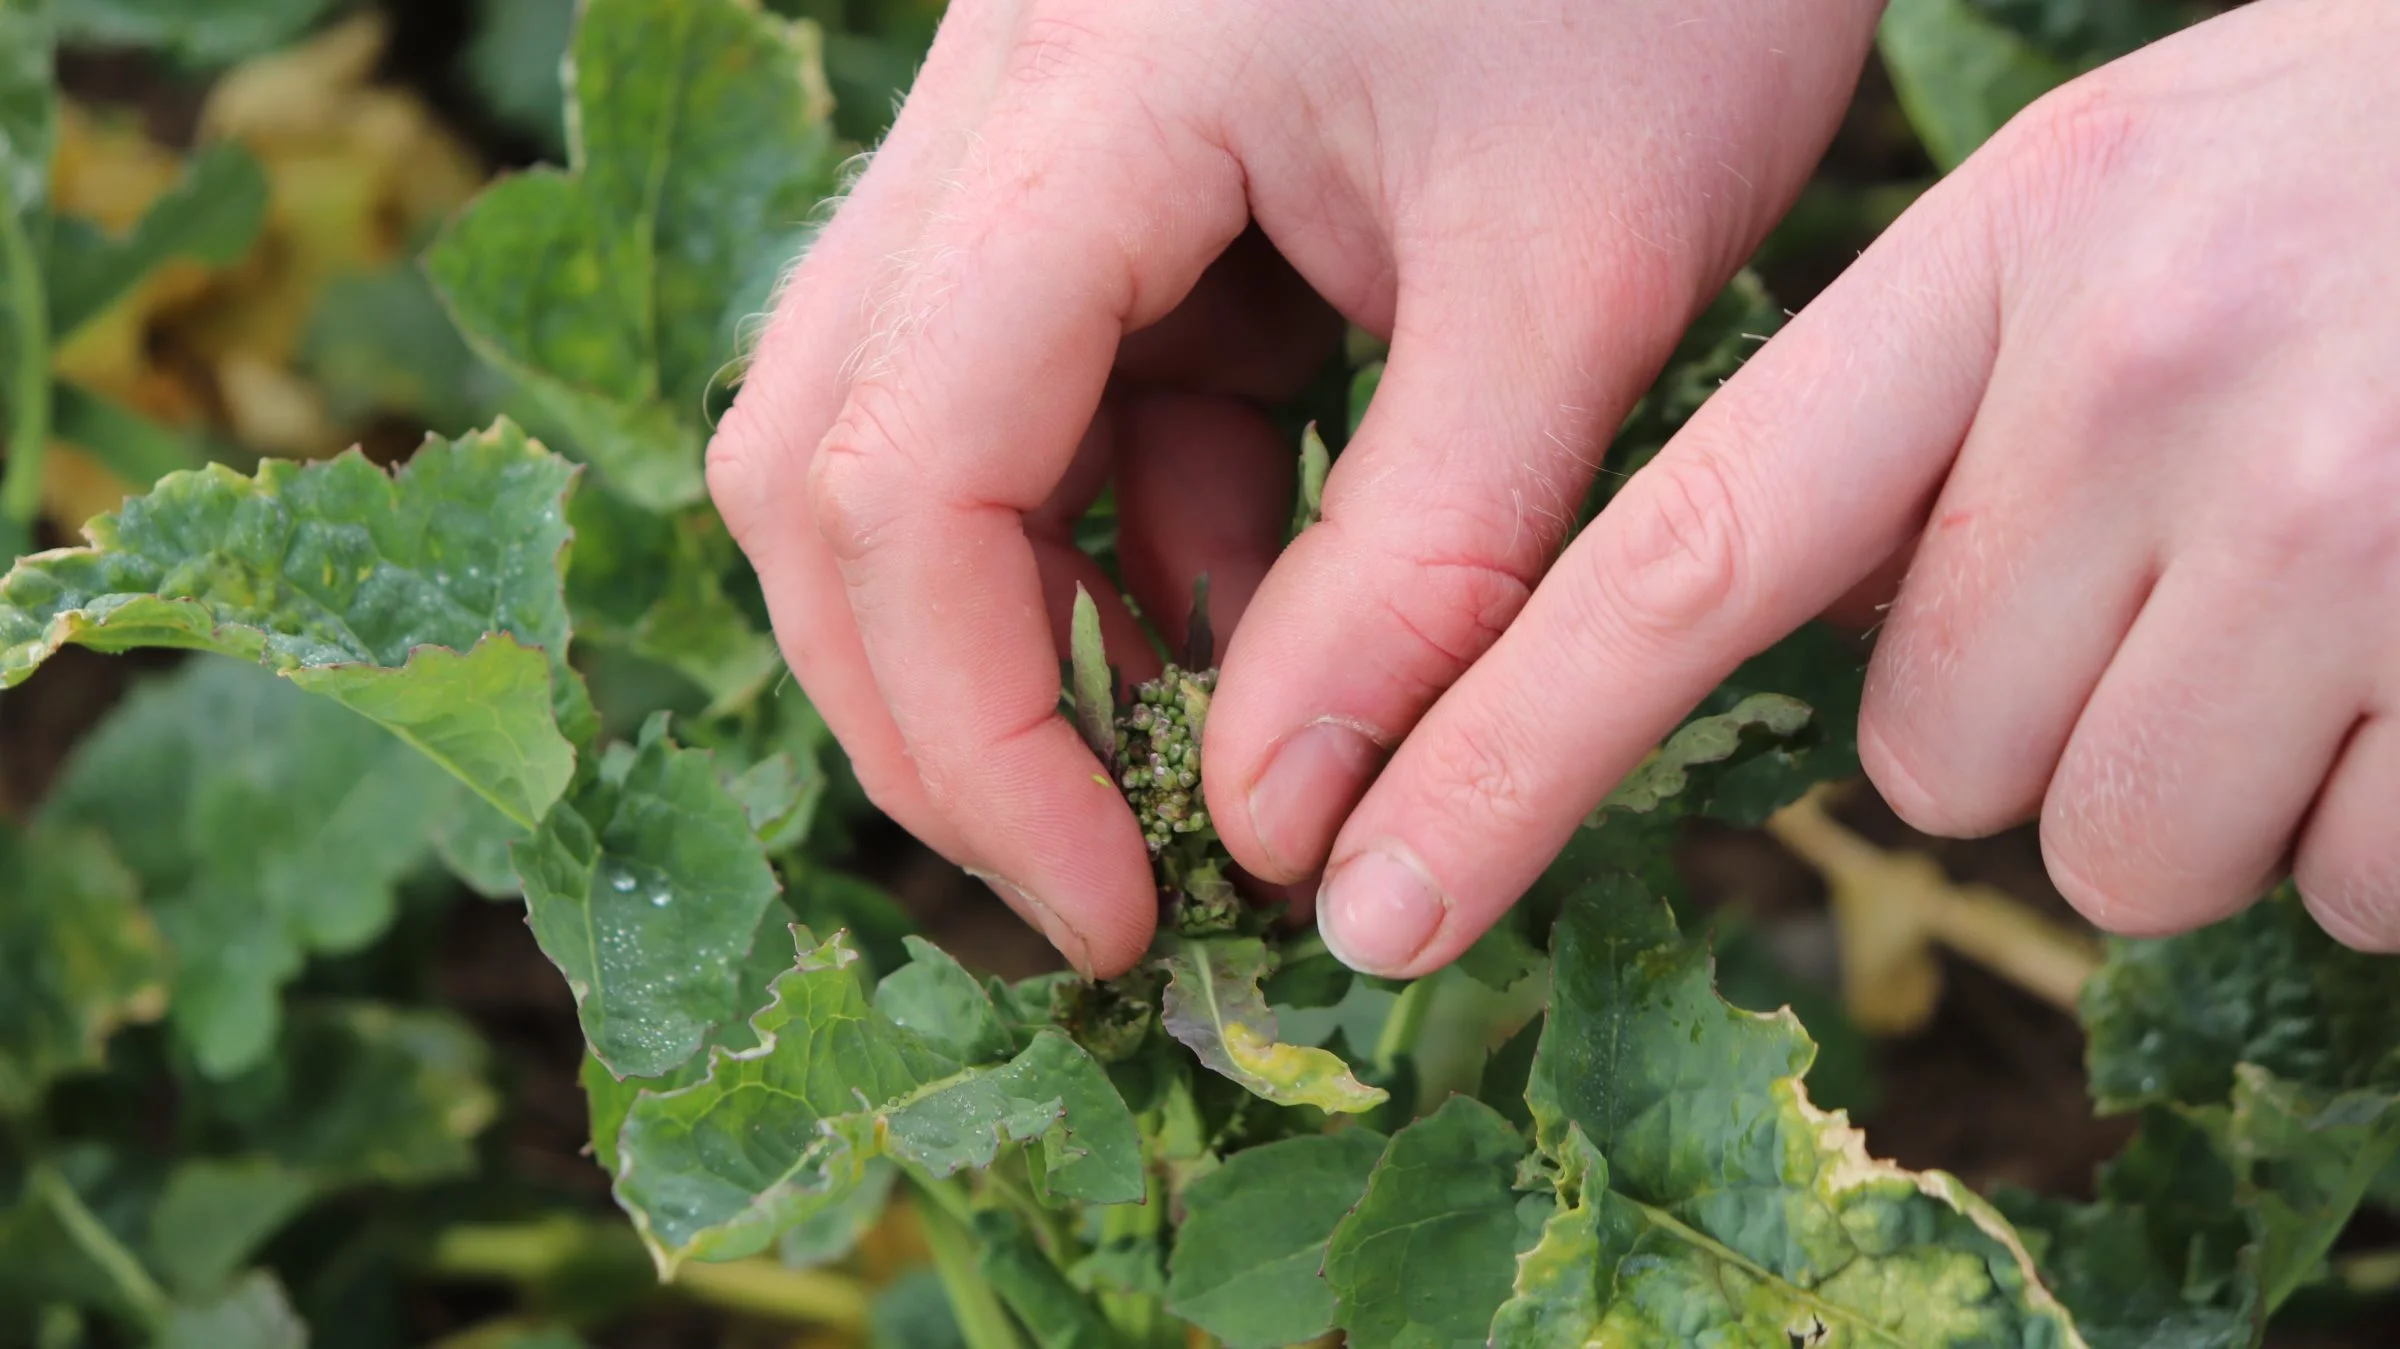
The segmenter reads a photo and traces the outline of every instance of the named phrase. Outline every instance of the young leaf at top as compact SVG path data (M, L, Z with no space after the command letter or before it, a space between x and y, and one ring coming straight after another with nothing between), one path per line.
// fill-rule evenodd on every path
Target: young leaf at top
M134 47L158 52L175 61L197 66L219 66L275 49L295 39L335 6L336 0L214 0L197 6L186 0L72 0L59 6L62 39L104 47Z
M872 1001L874 1009L898 1026L924 1038L949 1057L963 1063L988 1063L1010 1056L1014 1048L1012 1033L984 987L951 956L912 934L902 939L912 959L877 983Z
M1370 1129L1353 1128L1329 1135L1300 1136L1242 1150L1183 1190L1184 1216L1170 1258L1169 1309L1236 1349L1274 1349L1315 1339L1334 1327L1335 1294L1321 1272L1335 1225L1360 1201L1387 1140Z
M1118 733L1116 725L1115 675L1107 661L1097 606L1087 590L1079 583L1072 613L1070 649L1073 705L1084 740L1107 770L1114 772L1118 751Z
M873 1156L884 1155L937 1174L988 1164L1003 1143L1039 1141L1027 1158L1053 1194L1096 1203L1132 1202L1145 1193L1139 1139L1131 1116L1096 1063L1056 1031L1038 1032L1027 1050L1005 1063L964 1064L870 1006L854 970L855 953L838 937L810 952L774 984L774 1001L751 1022L760 1042L745 1051L711 1050L705 1078L680 1090L642 1095L632 1103L620 1135L618 1195L664 1270L690 1259L729 1259L766 1249L779 1234L847 1199Z
M1509 1295L1517 1252L1532 1243L1526 1227L1547 1217L1545 1198L1514 1193L1514 1177L1528 1150L1524 1138L1497 1113L1470 1098L1453 1097L1438 1110L1393 1134L1356 1205L1334 1230L1324 1260L1324 1277L1338 1301L1335 1315L1353 1349L1478 1349L1486 1344L1494 1314Z
M274 1046L284 986L298 975L308 954L355 951L380 936L394 917L398 883L427 857L436 823L465 792L434 763L369 722L241 662L202 658L138 687L80 747L43 808L48 822L98 828L138 878L177 964L170 1022L204 1075L220 1079L257 1064Z
M101 1067L107 1038L121 1025L155 1019L166 1008L168 957L158 931L139 904L137 883L96 832L41 825L27 831L0 821L0 1116L21 1116L39 1103L48 1084L58 1076Z
M1527 1089L1540 1145L1563 1171L1584 1170L1579 1205L1594 1206L1595 1259L1574 1264L1571 1279L1592 1281L1588 1293L1547 1274L1538 1295L1550 1322L1578 1307L1598 1319L1557 1328L1565 1342L1667 1343L1721 1335L1730 1342L1903 1345L1918 1349L2003 1343L2082 1344L2067 1314L2036 1278L2031 1261L2003 1217L1951 1176L1911 1172L1869 1158L1859 1132L1810 1104L1800 1082L1814 1050L1789 1011L1766 1017L1733 1009L1713 992L1706 949L1679 937L1666 907L1628 877L1589 888L1566 906L1553 939L1554 996Z
M1253 937L1180 939L1159 962L1170 978L1162 1000L1162 1022L1168 1033L1191 1049L1206 1066L1267 1100L1286 1105L1306 1105L1337 1113L1361 1113L1386 1101L1388 1092L1359 1083L1341 1058L1324 1049L1279 1043L1275 1015L1259 989L1274 960L1263 942Z
M150 646L197 648L249 658L378 721L441 763L520 825L536 822L566 786L575 760L569 737L588 733L589 707L566 660L568 624L558 566L568 535L562 507L573 469L506 423L454 441L432 440L391 476L355 452L315 465L268 460L251 479L219 466L173 476L89 527L94 546L27 556L0 583L0 687L17 684L66 643L112 652Z
M613 747L592 779L554 809L530 837L511 848L537 942L566 977L592 1050L619 1077L656 1077L693 1058L711 1028L734 1015L741 964L779 887L744 809L721 782L709 753L676 749L666 736L666 713L650 720L637 745Z
M462 331L485 358L521 381L562 422L612 490L655 510L696 502L704 495L701 459L708 396L736 356L742 325L766 307L775 277L800 252L814 208L833 188L835 157L815 27L778 18L740 0L590 0L582 8L569 58L569 170L536 169L502 181L471 203L427 254L424 264Z

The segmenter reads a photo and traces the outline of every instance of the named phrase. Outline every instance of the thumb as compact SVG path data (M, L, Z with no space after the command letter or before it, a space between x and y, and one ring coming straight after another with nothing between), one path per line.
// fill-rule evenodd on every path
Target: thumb
M1328 946L1353 966L1381 975L1417 976L1453 960L1526 890L1607 791L1733 668L1829 606L1912 538L1974 415L1998 346L1998 279L1985 232L1937 189L1738 373L1572 545L1504 637L1428 713L1342 829L1329 861L1318 914Z

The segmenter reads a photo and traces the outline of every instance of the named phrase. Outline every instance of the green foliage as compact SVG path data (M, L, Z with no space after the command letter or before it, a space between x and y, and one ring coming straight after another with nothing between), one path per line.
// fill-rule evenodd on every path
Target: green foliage
M727 373L741 327L764 308L774 281L801 246L812 211L833 185L834 152L815 27L778 21L734 0L604 0L586 7L571 50L569 170L537 169L502 181L459 216L425 257L428 272L468 339L485 358L523 383L565 427L615 491L654 510L688 504L703 496L700 455L708 396Z
M1174 1247L1168 1296L1170 1309L1237 1349L1267 1349L1314 1339L1334 1327L1335 1295L1320 1273L1334 1228L1364 1194L1387 1140L1371 1130L1353 1127L1334 1134L1297 1136L1237 1153L1184 1190L1186 1214Z
M485 433L430 443L392 476L355 454L307 467L270 460L250 479L218 466L175 476L90 527L94 546L25 557L0 583L0 687L18 683L66 643L112 652L156 645L210 650L250 658L381 723L429 754L519 823L533 824L564 789L574 763L569 735L582 733L581 685L564 663L569 623L557 567L567 536L563 506L571 469L505 422Z
M394 916L397 884L428 854L428 832L455 792L440 767L376 725L257 669L231 661L201 660L135 691L83 745L44 808L49 822L101 831L135 875L169 947L179 956L171 1021L202 1073L222 1078L256 1065L275 1041L282 988L298 974L308 953L356 951L381 935Z
M778 887L743 805L728 792L706 752L678 750L667 740L664 714L650 721L637 745L611 747L593 776L511 851L537 941L566 977L595 1056L620 1076L656 1077L693 1057L711 1026L735 1017L740 968Z
M96 46L144 48L195 66L217 66L272 50L298 37L341 0L213 0L202 6L182 0L56 0L60 37L63 42Z
M2400 1059L2383 962L2331 944L2290 897L2189 938L2113 944L2085 1004L2095 1095L2141 1124L2087 1205L2002 1193L1873 1160L1846 1118L1811 1101L1818 1050L1789 1010L1754 1014L1720 997L1708 945L1677 930L1674 843L1689 819L1754 825L1819 783L1854 775L1862 650L1814 626L1747 662L1608 798L1521 907L1443 982L1365 981L1245 898L1207 816L1199 751L1215 680L1206 639L1151 682L1120 684L1090 595L1077 599L1062 699L1150 839L1161 935L1124 978L992 980L915 934L894 902L837 864L863 800L814 708L783 684L756 583L702 497L698 448L775 282L823 217L842 135L872 137L933 30L933 4L745 0L588 0L579 8L486 4L467 73L486 103L569 156L487 190L411 269L360 278L315 315L304 359L355 397L445 430L392 474L363 459L169 473L75 548L24 558L0 585L0 683L21 683L63 645L222 652L137 683L0 854L0 1343L250 1346L389 1342L359 1270L452 1263L459 1216L553 1202L503 1171L489 1047L465 1022L431 1007L421 961L458 889L522 902L578 1009L592 1152L633 1223L511 1245L468 1276L523 1282L528 1314L466 1331L458 1345L567 1349L638 1298L643 1254L687 1293L835 1288L807 1313L883 1345L1167 1349L1198 1329L1237 1349L1343 1336L1354 1349L1679 1344L2235 1349L2318 1281L2351 1215L2400 1173ZM194 450L48 374L48 347L167 257L232 258L257 227L258 166L212 151L125 236L50 217L44 195L56 107L44 9L0 4L0 167L21 256L10 277L11 444L53 411L149 478ZM1906 108L1937 161L1953 164L2030 97L2182 12L2136 0L1895 0L1881 38ZM1656 453L1783 317L1747 272L1704 312L1617 435L1591 505ZM326 6L297 0L206 7L98 0L57 11L75 41L108 35L202 65L298 30ZM1736 928L1729 985L1747 1006L1801 1005L1858 1077L1855 1028ZM867 1298L843 1266L893 1201L911 1206L937 1266ZM1382 367L1363 343L1289 425L1364 411ZM1330 453L1305 433L1293 532L1318 519ZM499 413L521 408L596 469L594 490Z
M39 1101L54 1078L101 1066L105 1041L119 1025L156 1018L165 1006L167 959L157 928L139 905L135 881L97 836L61 827L39 827L31 837L0 823L0 1116L20 1115Z

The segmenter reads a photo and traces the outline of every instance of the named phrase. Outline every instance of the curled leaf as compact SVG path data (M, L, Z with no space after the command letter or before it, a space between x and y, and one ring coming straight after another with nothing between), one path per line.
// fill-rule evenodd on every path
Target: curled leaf
M1169 1034L1193 1050L1205 1065L1261 1097L1279 1104L1313 1106L1331 1112L1356 1114L1373 1108L1387 1100L1387 1092L1358 1082L1342 1059L1327 1050L1278 1042L1276 1020L1259 987L1270 970L1271 956L1257 938L1183 939L1162 963L1170 978L1162 1003L1162 1021Z

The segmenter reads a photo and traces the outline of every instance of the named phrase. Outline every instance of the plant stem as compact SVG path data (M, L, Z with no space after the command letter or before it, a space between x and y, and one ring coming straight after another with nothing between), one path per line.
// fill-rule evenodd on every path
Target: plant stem
M146 1330L155 1333L165 1325L172 1312L172 1299L134 1255L99 1220L60 1172L48 1162L38 1162L29 1170L29 1186L51 1210L75 1246L104 1272Z
M974 1217L955 1181L925 1179L911 1173L908 1178L922 1232L968 1349L1024 1349L1012 1319L978 1269L970 1226Z
M426 1264L434 1273L523 1284L540 1284L579 1264L625 1264L637 1268L645 1257L627 1229L565 1217L513 1224L468 1224L447 1229L437 1236ZM695 1303L764 1318L856 1331L867 1324L868 1293L859 1280L826 1270L792 1270L769 1258L753 1258L720 1263L692 1261L683 1265L668 1288Z
M1400 992L1385 1021L1374 1052L1374 1060L1379 1072L1387 1075L1394 1070L1401 1058L1413 1051L1422 1032L1430 1010L1432 994L1442 971L1437 971L1411 983Z
M49 322L46 294L35 253L22 221L14 210L0 209L0 266L4 266L8 298L15 321L15 369L10 372L10 422L5 476L0 478L0 559L11 560L29 550L41 504L43 462L50 435Z

